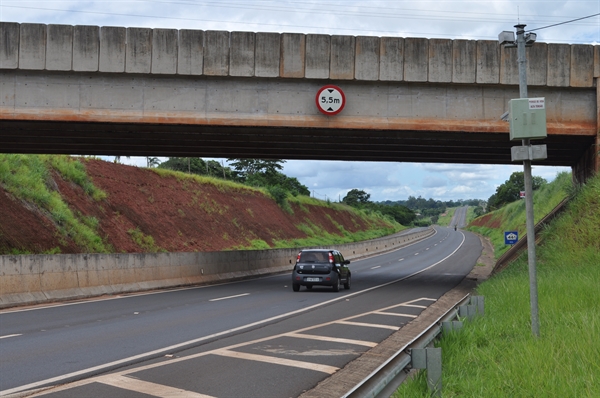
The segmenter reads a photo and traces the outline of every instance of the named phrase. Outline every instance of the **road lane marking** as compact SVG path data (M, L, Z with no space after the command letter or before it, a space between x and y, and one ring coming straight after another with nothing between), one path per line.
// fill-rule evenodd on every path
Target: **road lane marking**
M154 383L126 376L114 376L112 375L99 378L97 382L122 389L141 393L157 397L163 397L176 398L180 397L184 398L188 397L195 398L215 398L211 396L202 394L191 391Z
M338 371L338 367L302 361L292 360L270 356L246 353L228 350L226 349L211 351L211 354L234 358L256 361L299 368L318 371L323 373L332 374Z
M0 390L0 395L8 395L23 391L41 387L49 384L61 382L67 379L84 376L84 375L101 371L120 365L130 364L135 361L145 359L153 355L160 355L208 340L234 333L271 322L294 315L310 311L314 309L364 293L400 282L429 270L443 262L454 255L463 245L466 239L465 235L461 231L462 240L455 250L442 259L418 271L394 280L375 286L352 293L340 295L339 297L292 311L226 330L154 350L96 366L34 382L5 390Z
M246 293L242 294L230 296L220 298L210 299L209 301L213 302L214 301L226 300L227 299L236 298L246 296L251 294L249 293Z
M399 313L385 312L381 311L377 311L372 314L385 315L403 317L415 318L418 316L416 315L405 314Z
M338 338L327 336L312 335L299 333L287 334L288 337L292 337L308 339L320 341L334 342L338 343L351 344L365 346L370 347L374 347L378 345L378 343L360 340L340 338Z
M406 304L403 306L409 307L420 308L424 309L428 307L426 306L418 305L410 304Z
M12 334L10 335L0 336L0 339L8 338L13 337L23 336L21 335L23 334Z
M390 325L386 325L369 323L360 322L344 321L339 321L334 323L339 324L340 324L356 326L379 328L385 329L396 330L396 331L400 329L400 327Z
M152 369L198 358L210 355L214 351L206 351L182 357L175 358L164 362L153 363L124 370L111 374L111 376L121 376L133 373L137 373ZM215 350L232 350L236 348L257 344L263 342L272 340L283 337L289 337L302 336L302 332L315 329L334 324L339 323L339 321L330 321L325 323L311 326L294 331L266 337L233 345ZM87 379L81 380L57 387L50 387L45 391L34 396L40 396L66 390L93 383L99 378L97 377L92 377ZM384 311L424 300L429 301L436 302L437 299L422 297L380 309L377 311ZM359 314L342 320L346 320L360 317L373 313L368 311L367 313ZM0 395L3 395L4 391L0 391ZM368 343L364 341L364 346ZM322 336L314 336L319 338ZM375 342L371 344L377 345Z
M380 266L376 266L374 267L370 268L372 269L376 269L382 267Z
M404 258L403 258L402 258L397 261L399 262L404 260Z
M420 254L418 253L413 254L416 256Z

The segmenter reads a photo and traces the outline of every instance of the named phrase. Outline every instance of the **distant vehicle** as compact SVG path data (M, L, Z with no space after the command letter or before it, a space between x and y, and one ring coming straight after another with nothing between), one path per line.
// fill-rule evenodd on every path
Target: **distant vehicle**
M347 266L351 262L345 259L339 251L331 249L310 249L300 251L297 256L297 260L292 273L292 285L293 291L298 292L301 286L306 286L307 290L311 290L315 286L333 286L333 291L338 292L343 284L345 289L350 289L351 281L351 272Z

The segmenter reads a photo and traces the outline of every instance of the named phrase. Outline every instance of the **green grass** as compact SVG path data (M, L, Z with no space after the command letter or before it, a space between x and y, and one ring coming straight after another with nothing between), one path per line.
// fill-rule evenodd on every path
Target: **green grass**
M519 237L523 237L526 233L526 217L525 200L520 200L509 204L491 213L494 219L502 220L499 228L493 228L469 226L467 230L489 237L493 245L496 258L498 258L511 247L504 244L504 231L510 231L515 230L519 231ZM539 221L560 203L567 195L570 189L572 182L570 173L563 172L558 174L556 179L551 183L545 185L534 192L534 215L535 223Z
M156 245L153 237L145 234L138 228L134 228L136 229L131 229L127 231L133 241L141 248L146 252L150 252L154 253L161 252L165 252L165 250Z
M600 176L596 176L569 205L568 210L543 231L543 243L537 248L537 259L540 331L540 338L533 337L531 330L528 269L526 256L477 288L477 294L485 296L486 314L465 325L461 331L443 336L436 344L443 349L443 397L599 397L600 390L600 227ZM403 384L394 397L429 397L423 371L418 377Z
M185 187L186 183L190 181L194 181L200 184L209 184L214 186L221 192L229 192L244 191L263 194L262 195L268 196L268 194L265 190L218 178L193 174L189 174L182 172L158 168L151 168L147 169L163 177L173 177L183 182Z
M441 226L448 226L450 223L452 219L457 208L447 208L446 215L441 215L439 216L437 224Z
M66 180L71 181L81 186L87 194L95 200L100 201L107 197L104 192L94 187L85 174L85 169L78 160L65 156L51 156L0 154L0 183L4 188L18 199L37 205L55 224L62 238L69 238L78 246L89 252L96 252L101 253L110 251L110 246L106 245L97 233L98 221L94 218L75 215L64 201L59 193L53 188L54 182L50 171L54 169Z

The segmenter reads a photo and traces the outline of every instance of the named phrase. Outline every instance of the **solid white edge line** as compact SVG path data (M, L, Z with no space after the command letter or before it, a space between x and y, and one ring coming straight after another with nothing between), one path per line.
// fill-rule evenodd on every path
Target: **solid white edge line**
M12 334L10 335L0 336L0 339L3 339L13 337L22 336L22 334Z
M209 300L210 302L224 300L228 299L241 297L246 296L251 294L249 293L246 293L242 294L225 297L212 299Z
M83 375L88 373L100 371L104 369L126 364L130 362L177 349L213 338L218 337L284 318L293 315L309 311L315 308L327 305L334 302L344 300L350 297L393 284L404 280L428 270L441 263L456 253L463 246L465 239L465 235L461 232L463 239L459 246L450 254L441 260L421 270L406 276L383 284L345 295L320 303L266 319L198 338L141 354L104 364L92 367L82 370L17 387L7 390L0 391L0 396L7 395L43 386L44 385Z

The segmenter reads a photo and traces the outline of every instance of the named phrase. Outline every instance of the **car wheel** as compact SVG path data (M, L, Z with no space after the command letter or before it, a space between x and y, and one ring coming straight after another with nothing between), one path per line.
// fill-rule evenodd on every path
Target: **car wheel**
M335 283L334 283L333 287L333 291L335 292L339 292L341 285L341 278L338 276Z
M298 292L300 289L300 285L298 284L293 284L292 287L294 292Z
M349 275L348 274L346 282L344 284L344 288L347 290L349 290L351 285L351 276Z

